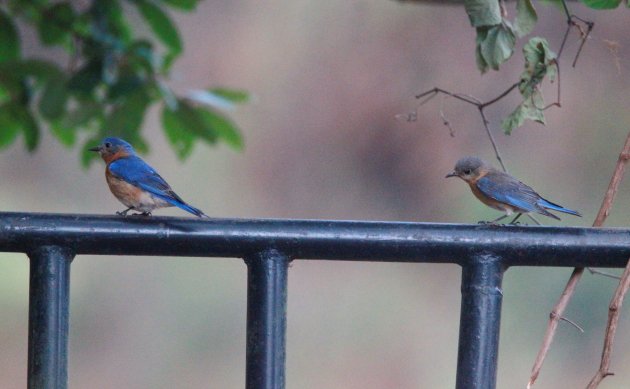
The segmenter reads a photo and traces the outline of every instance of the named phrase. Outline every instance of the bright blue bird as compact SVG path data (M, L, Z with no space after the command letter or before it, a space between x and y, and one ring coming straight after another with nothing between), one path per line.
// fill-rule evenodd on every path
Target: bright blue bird
M107 165L105 175L109 188L116 198L129 208L117 213L124 216L131 210L139 211L142 215L149 216L154 209L175 206L199 217L209 217L200 210L188 204L176 194L165 180L149 165L136 154L132 146L121 138L108 137L103 140L100 145L88 150L98 152Z

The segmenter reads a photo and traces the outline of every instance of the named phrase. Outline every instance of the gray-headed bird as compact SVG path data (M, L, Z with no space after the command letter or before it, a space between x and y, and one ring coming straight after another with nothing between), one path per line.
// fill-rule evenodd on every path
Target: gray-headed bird
M581 216L579 212L562 207L543 198L530 187L505 172L496 169L484 161L476 157L465 157L458 160L453 171L445 177L458 177L468 183L473 194L481 201L490 207L507 213L489 223L495 223L514 213L518 213L511 223L515 223L520 216L525 213L538 213L559 220L561 219L547 210L551 210Z

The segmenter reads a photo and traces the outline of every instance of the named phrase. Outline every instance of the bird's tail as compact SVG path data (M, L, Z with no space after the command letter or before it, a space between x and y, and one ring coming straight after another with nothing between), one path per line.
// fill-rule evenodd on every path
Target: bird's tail
M188 204L181 202L176 202L175 205L180 208L190 213L196 215L194 216L209 218L203 211Z
M563 207L557 204L551 202L547 200L541 198L538 203L541 206L545 208L565 213L573 215L580 217L582 216L579 212L566 208Z

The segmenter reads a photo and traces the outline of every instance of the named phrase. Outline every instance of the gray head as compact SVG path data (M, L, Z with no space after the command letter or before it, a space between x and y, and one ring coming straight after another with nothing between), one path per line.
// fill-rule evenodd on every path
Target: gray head
M473 180L483 173L493 168L487 163L481 159L476 157L468 156L469 157L464 157L458 160L453 171L445 177L458 177L466 181L470 181Z

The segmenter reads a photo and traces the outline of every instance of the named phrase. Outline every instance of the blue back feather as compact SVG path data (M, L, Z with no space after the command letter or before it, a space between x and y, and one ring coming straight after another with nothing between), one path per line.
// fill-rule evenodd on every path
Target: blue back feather
M548 216L555 217L544 210L549 209L574 215L581 216L579 212L569 209L553 203L543 198L530 187L507 174L499 171L493 170L477 181L477 187L487 196L500 202L513 206L524 212L537 212Z
M131 155L111 162L108 167L110 172L115 176L125 181L150 193L156 197L195 215L200 216L204 215L202 211L185 203L172 189L164 179L149 165L143 160L135 155Z

